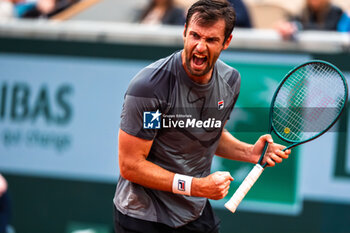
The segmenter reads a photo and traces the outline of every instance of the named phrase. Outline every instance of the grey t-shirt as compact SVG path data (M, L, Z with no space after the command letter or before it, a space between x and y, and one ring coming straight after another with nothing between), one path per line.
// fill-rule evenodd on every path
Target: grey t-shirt
M181 61L181 50L166 58L159 60L140 71L132 80L126 93L122 111L120 128L130 135L149 140L154 140L147 160L152 162L172 172L195 177L204 177L210 174L211 163L218 144L225 123L228 119L238 97L240 86L240 75L236 70L219 60L215 64L213 74L209 83L203 85L193 82L186 73ZM187 196L146 188L120 177L117 186L114 201L116 208L122 213L135 218L162 223L174 227L179 227L198 218L201 214L206 204L206 198ZM149 115L153 113L162 113L161 118L156 115Z

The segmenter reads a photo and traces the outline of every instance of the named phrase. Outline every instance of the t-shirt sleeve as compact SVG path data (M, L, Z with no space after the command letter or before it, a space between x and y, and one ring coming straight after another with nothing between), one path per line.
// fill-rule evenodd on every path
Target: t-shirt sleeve
M162 59L141 70L132 80L125 95L121 118L120 128L127 133L134 136L148 140L151 140L155 138L161 126L161 120L162 114L166 114L169 108L169 100L171 95L172 87L174 86L175 78L169 67L172 56L166 59Z
M160 114L159 108L160 110L159 102L156 98L142 97L138 96L134 96L126 94L125 97L121 117L120 129L131 135L148 140L153 140L157 133L157 124L160 124L161 116L157 116L157 110ZM152 119L154 115L157 118Z
M127 91L125 95L121 116L120 129L131 135L148 140L153 140L155 137L160 127L161 115L162 110L161 105L162 102L156 93L158 89L156 79L152 79L156 73L154 69L147 68L138 73L130 83Z

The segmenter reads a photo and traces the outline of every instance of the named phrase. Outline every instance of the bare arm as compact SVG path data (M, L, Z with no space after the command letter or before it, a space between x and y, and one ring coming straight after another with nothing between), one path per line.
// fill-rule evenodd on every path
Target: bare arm
M172 192L172 184L175 173L169 171L151 162L146 160L152 145L153 141L149 140L145 140L128 134L120 129L119 134L119 163L121 176L126 179L134 183L136 183L148 188L171 192ZM191 191L191 196L205 197L216 200L224 197L227 195L230 183L233 179L228 172L216 172L206 177L200 178L193 178L192 182Z
M153 142L152 140L147 140L136 137L128 134L120 129L119 134L119 160L120 172L122 177L133 182L149 188L165 191L172 192L172 181L175 173L170 172L155 164L146 160Z
M226 130L225 129L222 133L219 143L218 147L215 154L221 157L232 160L247 162L253 163L257 163L259 158L260 157L253 157L251 156L251 152L253 148L253 145L240 141L233 136Z
M216 155L229 159L234 160L252 163L257 163L260 157L264 147L266 140L269 144L268 149L263 161L263 163L267 162L269 166L274 166L276 162L281 163L283 159L287 159L291 152L290 150L282 151L285 147L281 145L274 143L273 142L271 135L264 135L260 137L254 145L245 143L240 141L234 137L225 129L222 133L218 147L216 151Z

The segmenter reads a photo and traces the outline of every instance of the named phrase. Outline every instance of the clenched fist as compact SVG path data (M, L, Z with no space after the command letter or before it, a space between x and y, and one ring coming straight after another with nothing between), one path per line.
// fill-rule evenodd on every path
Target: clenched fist
M192 185L191 192L193 196L204 197L211 199L218 200L224 198L228 193L231 181L233 181L233 179L229 172L224 172L218 171L206 177L200 178L194 178L192 182Z

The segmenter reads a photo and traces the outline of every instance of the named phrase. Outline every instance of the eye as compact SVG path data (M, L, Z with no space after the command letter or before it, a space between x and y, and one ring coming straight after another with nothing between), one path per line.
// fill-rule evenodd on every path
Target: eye
M198 39L200 39L200 37L197 33L193 32L191 32L192 37L197 40Z
M212 43L220 41L219 40L219 39L215 37L211 38L208 38L207 41L208 43Z

